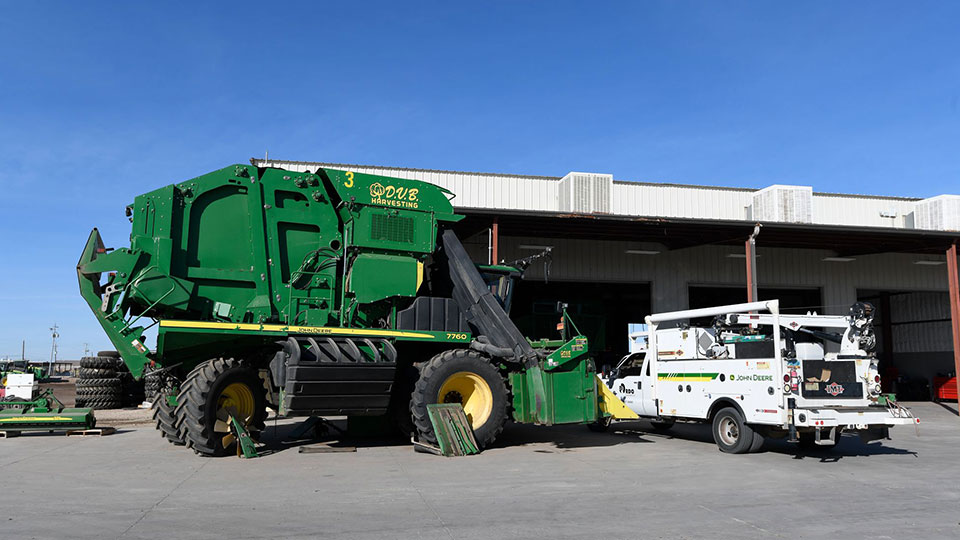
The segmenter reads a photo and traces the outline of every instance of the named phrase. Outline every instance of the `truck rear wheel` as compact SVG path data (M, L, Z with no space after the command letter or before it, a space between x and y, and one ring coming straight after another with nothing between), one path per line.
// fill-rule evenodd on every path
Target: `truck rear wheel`
M507 392L503 377L487 358L476 351L463 349L447 350L435 356L421 367L420 376L413 391L410 407L413 421L421 440L433 444L438 444L426 405L438 403L461 403L473 429L478 446L482 448L492 443L502 430L507 418Z
M256 371L242 364L238 360L218 358L204 362L191 371L181 388L175 413L181 422L179 436L198 454L206 456L223 456L237 443L227 422L232 414L249 432L257 432L263 429L266 415L266 391Z
M763 445L763 437L747 424L738 410L732 407L726 407L717 412L712 423L713 437L720 450L725 453L740 454L757 451Z

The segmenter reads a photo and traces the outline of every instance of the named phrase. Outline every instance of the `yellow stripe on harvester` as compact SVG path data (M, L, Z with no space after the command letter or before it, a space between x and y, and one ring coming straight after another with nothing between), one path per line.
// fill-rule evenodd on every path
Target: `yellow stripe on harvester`
M10 417L0 418L0 423L7 422L42 422L65 421L75 421L76 418L56 416L50 417L13 416L15 417Z
M420 338L433 339L434 335L414 332L390 330L377 330L346 328L306 326L293 326L274 324L234 323L191 321L161 320L160 326L170 328L205 329L237 330L248 331L268 331L311 334L332 335L349 335L395 337Z

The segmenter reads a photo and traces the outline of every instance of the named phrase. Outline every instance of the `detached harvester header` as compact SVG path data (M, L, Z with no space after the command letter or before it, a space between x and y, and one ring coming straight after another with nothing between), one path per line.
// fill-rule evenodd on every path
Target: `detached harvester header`
M472 262L450 225L463 218L454 213L449 190L423 182L326 169L307 174L238 164L142 195L126 210L132 224L131 247L108 250L94 228L77 267L81 292L133 375L161 377L162 395L154 400L156 425L171 442L187 445L203 455L223 454L233 443L227 423L232 416L253 431L262 429L268 403L286 416L381 415L392 413L427 443L436 441L426 408L432 403L462 403L481 447L495 440L511 411L514 421L544 424L595 422L621 403L598 384L585 336L530 342L508 317L512 286L520 271L509 267L479 267ZM157 324L159 337L152 351L144 341L144 328Z

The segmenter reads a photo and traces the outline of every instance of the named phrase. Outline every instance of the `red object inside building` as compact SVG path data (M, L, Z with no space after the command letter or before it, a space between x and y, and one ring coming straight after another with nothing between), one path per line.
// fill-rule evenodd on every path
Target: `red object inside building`
M957 377L933 377L934 395L934 399L938 401L947 400L958 401L957 384Z

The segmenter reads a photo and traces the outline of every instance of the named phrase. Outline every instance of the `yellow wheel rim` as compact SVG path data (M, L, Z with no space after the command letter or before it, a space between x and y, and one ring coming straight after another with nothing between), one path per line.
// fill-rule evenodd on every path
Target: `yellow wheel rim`
M492 413L493 403L493 395L490 387L484 379L475 373L467 372L458 372L447 378L439 389L437 401L441 403L460 403L473 429L477 429L487 421Z
M236 382L228 385L220 394L217 401L217 417L220 418L223 412L230 414L231 410L236 411L237 420L245 424L254 417L255 401L252 390L244 383Z

